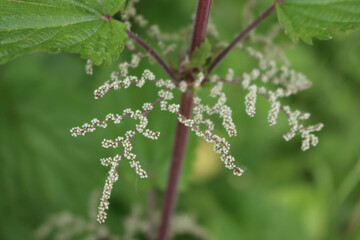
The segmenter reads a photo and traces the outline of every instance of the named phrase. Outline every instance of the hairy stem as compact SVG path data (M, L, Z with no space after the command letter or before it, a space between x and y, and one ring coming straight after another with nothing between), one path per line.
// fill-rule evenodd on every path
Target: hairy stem
M170 228L171 218L173 214L176 203L177 198L179 181L181 173L184 157L186 150L187 141L189 132L187 127L180 123L177 124L177 125L174 145L170 170L168 180L166 192L164 198L163 205L163 209L160 228L159 233L158 240L164 240L168 239L169 232ZM181 95L181 106L180 110L181 114L190 118L191 116L193 101L193 92L188 91Z
M163 209L160 228L159 231L158 240L167 240L169 235L171 222L171 218L173 214L177 200L179 180L181 175L187 143L189 131L189 129L178 121L177 125L174 145L173 150L170 170L168 178L167 188L165 194L163 204ZM189 54L190 56L194 49L198 47L205 38L208 20L212 3L212 0L199 0L198 3L191 46ZM194 94L192 91L187 91L181 95L180 114L187 118L191 118ZM193 81L193 77L189 74L186 79L188 83Z
M272 13L276 8L276 4L282 5L283 1L275 1L275 3L270 7L252 23L242 32L220 53L212 63L209 68L207 74L208 75L210 75L215 69L218 65L233 48L241 41L258 25Z
M132 39L138 44L146 51L152 56L154 57L154 58L160 65L165 71L171 79L175 82L177 82L177 78L174 71L170 68L158 53L149 45L142 39L134 33L128 30L126 30L126 32L131 39Z
M202 42L205 39L206 35L207 26L209 18L209 15L212 4L212 0L199 0L198 3L196 16L193 31L192 40L190 50L190 55L195 49L195 48L199 47Z

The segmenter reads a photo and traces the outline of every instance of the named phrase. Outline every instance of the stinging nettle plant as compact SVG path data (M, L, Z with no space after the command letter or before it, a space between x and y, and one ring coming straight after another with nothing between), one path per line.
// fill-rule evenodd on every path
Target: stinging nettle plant
M312 38L331 39L331 32L351 30L360 27L360 2L356 0L298 0L276 1L230 43L222 42L214 24L208 21L213 0L199 0L193 26L179 30L175 35L162 32L158 26L152 24L135 10L139 0L0 0L0 63L4 63L20 55L34 51L67 52L79 54L82 58L87 59L86 73L93 74L93 65L110 64L117 59L124 48L133 53L131 60L120 64L118 70L110 75L110 79L94 91L95 99L103 98L111 90L121 91L133 86L141 88L147 83L155 85L158 89L152 101L144 103L141 109L125 109L120 113L110 113L100 120L94 118L90 122L71 129L71 135L75 137L92 132L99 128L105 128L110 124L120 124L124 118L130 118L136 121L136 126L115 139L104 139L101 144L105 148L121 148L118 155L100 159L102 165L110 167L108 173L98 209L97 221L102 224L106 219L113 184L119 179L117 170L121 161L125 158L141 178L147 178L148 174L142 167L133 150L132 140L137 134L156 141L161 133L148 128L148 114L157 106L163 111L173 114L178 121L176 128L175 139L167 187L164 197L160 228L158 234L158 239L168 239L170 222L175 207L177 192L189 131L193 132L199 137L213 144L214 150L226 167L232 171L234 175L241 176L245 171L236 164L236 156L231 155L230 145L226 137L215 134L215 125L212 119L213 115L220 118L229 138L238 135L232 116L232 110L227 104L227 97L223 88L224 84L233 84L246 91L245 102L245 111L251 117L255 116L257 96L264 97L269 103L268 122L270 126L276 125L279 113L287 115L290 130L282 136L288 141L298 134L302 139L301 149L305 151L318 144L319 140L315 133L322 129L323 124L308 125L304 122L310 117L309 113L301 112L281 103L281 99L288 97L311 86L311 82L302 74L290 68L288 64L280 64L268 58L266 54L249 45L242 43L253 29L274 12L292 40L296 42L300 40L312 45ZM244 52L257 61L259 67L235 77L234 69L230 68L224 77L213 73L216 68L233 48ZM132 69L137 68L144 58L161 66L170 79L158 79L150 70L144 69L141 76L130 75ZM161 54L131 30L133 25L143 28L149 37L155 39ZM175 68L168 55L177 51L178 45L168 42L182 40L185 44L188 36L192 36L190 46L182 46L178 57L179 61ZM211 106L196 94L201 89L217 102ZM181 92L181 99L179 103L172 100L176 91ZM163 55L170 60L165 61Z

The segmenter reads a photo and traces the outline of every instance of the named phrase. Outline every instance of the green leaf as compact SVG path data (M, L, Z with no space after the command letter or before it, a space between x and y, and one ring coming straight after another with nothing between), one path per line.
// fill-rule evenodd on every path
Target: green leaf
M359 28L360 26L360 0L287 0L281 5L277 5L277 13L279 21L285 26L285 30L290 37L296 42L300 39L309 44L312 44L312 38L317 38L322 40L331 39L331 33L335 31L344 31Z
M126 26L120 22L111 18L123 5L124 0L88 0L84 1L78 0L0 0L0 64L8 61L17 56L27 53L37 51L64 52L76 53L80 54L82 58L91 58L94 64L99 65L104 61L108 65L114 60L118 58L121 51L124 47L124 44L128 37L125 32Z
M195 49L192 54L190 58L190 62L188 63L187 68L192 68L201 67L205 65L206 61L211 55L211 45L207 38L205 39L198 48Z

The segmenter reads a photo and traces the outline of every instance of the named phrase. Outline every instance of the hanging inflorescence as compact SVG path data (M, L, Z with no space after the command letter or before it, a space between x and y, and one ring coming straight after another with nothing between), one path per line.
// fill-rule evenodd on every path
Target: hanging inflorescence
M270 104L270 109L268 113L268 121L270 126L276 125L278 116L281 110L287 116L290 127L290 131L283 136L286 141L290 140L298 134L302 137L302 144L301 149L304 151L308 150L311 146L316 146L318 143L318 137L313 133L320 131L323 127L323 123L307 126L303 125L302 121L309 119L310 114L301 112L298 110L292 111L288 105L283 106L279 99L291 96L299 91L309 88L311 86L311 82L302 74L288 68L288 66L284 65L279 68L275 62L276 61L269 61L264 58L263 54L250 47L244 49L248 54L259 62L259 67L254 69L249 73L243 73L241 77L237 78L234 78L234 74L232 69L229 69L228 76L224 79L220 79L220 81L236 84L248 91L247 95L245 97L245 105L246 113L252 118L256 112L256 104L257 96L259 95L267 99ZM269 85L271 89L267 89L266 84Z
M97 218L100 223L104 222L106 218L106 211L109 207L109 200L113 185L118 179L117 169L122 159L124 158L128 159L131 167L135 169L136 173L142 178L147 178L147 173L141 166L140 162L136 158L136 154L132 153L133 147L131 143L134 136L138 133L143 135L144 137L155 140L160 136L160 132L155 132L147 128L148 122L147 115L161 100L171 98L172 94L169 98L170 91L176 87L171 81L166 81L163 87L160 81L156 81L153 73L149 70L145 70L140 78L128 75L128 69L137 67L140 60L139 56L133 55L131 63L124 62L119 65L119 71L111 73L111 79L94 91L95 100L101 98L110 90L118 90L122 88L127 88L133 84L140 88L148 81L155 82L157 86L164 88L159 91L159 98L153 103L144 103L142 108L134 111L131 109L126 109L120 114L108 114L104 120L93 119L90 123L86 123L79 127L75 127L71 129L71 133L74 137L95 131L97 127L106 128L109 122L113 122L115 124L120 124L123 118L130 118L137 121L135 129L127 131L124 136L120 136L115 139L104 139L101 145L105 148L117 148L122 145L123 150L122 154L111 157L100 159L102 165L110 167L99 206L98 218Z
M147 116L155 107L159 106L161 110L175 115L178 121L187 127L199 137L213 144L214 151L220 155L220 159L228 169L232 170L234 175L241 176L244 170L237 165L235 157L231 155L230 144L226 139L214 133L215 127L212 117L216 116L221 119L223 126L229 137L234 137L238 134L232 116L232 110L227 104L227 98L223 88L226 83L235 84L247 91L245 98L245 111L250 117L254 117L256 113L256 102L259 95L263 97L269 102L270 106L267 119L270 126L275 125L281 111L287 116L290 129L283 137L287 142L299 134L302 139L301 149L304 151L318 144L318 137L313 133L319 131L323 128L323 123L307 126L302 123L310 117L310 113L304 113L281 104L280 100L310 87L311 83L304 75L295 71L284 65L279 68L275 61L266 60L263 54L250 47L245 48L240 44L235 47L245 52L258 61L258 67L247 73L243 73L240 77L235 77L234 69L229 69L225 77L221 78L217 75L207 75L206 67L201 67L194 69L185 69L190 58L186 54L179 58L179 76L183 76L182 71L192 74L194 81L181 80L180 81L157 79L150 70L144 70L140 77L129 74L129 69L138 67L141 58L153 59L150 54L139 51L130 39L127 44L127 48L134 53L130 62L124 62L119 65L118 71L112 73L109 80L95 90L94 95L95 99L99 99L105 96L109 91L124 89L134 86L141 88L150 81L158 88L157 99L153 102L145 102L140 110L126 109L119 113L109 113L103 120L93 119L89 123L85 123L80 127L71 128L71 134L75 137L92 132L99 128L106 128L110 122L118 126L124 118L130 118L137 122L135 128L114 139L104 139L101 144L105 148L121 148L120 153L114 156L100 159L101 164L110 168L108 173L98 209L97 221L103 223L106 219L107 215L106 211L109 207L109 201L113 185L118 179L118 167L124 157L140 178L147 178L148 174L142 167L133 150L132 140L137 135L142 135L147 138L157 140L161 133L153 131L147 127L149 122ZM163 34L157 25L149 25L147 20L137 14L134 5L139 0L134 0L126 12L122 13L123 21L131 28L130 20L134 22L145 29L149 35L155 38L162 53L166 55L175 50L176 46L164 44L165 40L177 40L189 34ZM193 115L190 119L180 114L180 105L172 102L175 88L182 93L199 90L208 91L209 96L216 101L214 105L208 105L198 96L194 97ZM218 34L214 24L209 24L209 34L219 46L225 44L218 41ZM88 74L93 74L92 61L88 59L85 69ZM212 88L202 88L205 84ZM184 32L190 30L185 27Z
M115 156L101 159L101 164L110 167L99 206L98 220L101 224L106 218L106 211L109 207L109 201L113 185L118 179L117 169L123 157L128 159L130 165L141 178L147 178L147 172L142 168L133 151L132 140L136 134L140 134L147 138L156 140L160 136L160 132L155 132L147 128L148 122L147 115L159 104L162 111L166 111L176 115L178 120L198 136L213 144L215 153L220 154L220 159L228 169L232 170L234 175L241 176L245 170L236 165L235 159L230 153L230 145L228 141L213 132L216 124L209 118L215 114L222 120L222 124L229 136L233 137L237 135L236 127L232 118L232 109L226 104L227 98L223 90L223 83L234 83L248 91L245 97L245 111L252 118L256 112L256 100L258 95L262 96L268 100L270 104L268 119L270 126L276 125L280 110L289 118L290 131L283 137L288 141L298 134L302 137L302 150L307 150L311 146L316 146L319 138L313 134L318 131L323 127L322 123L305 127L302 122L311 116L307 113L303 113L297 110L292 111L289 106L282 106L279 99L287 97L311 86L310 81L303 75L292 70L285 66L278 68L275 62L265 60L260 52L248 47L246 51L253 57L259 61L259 68L254 69L249 73L245 73L239 78L234 78L234 71L230 68L225 78L214 75L210 77L209 81L213 86L209 92L210 97L216 99L216 103L212 106L203 103L201 97L194 97L193 117L188 119L179 112L180 105L170 102L174 97L173 90L177 88L181 92L187 92L189 88L198 89L204 84L205 76L201 71L197 76L192 84L182 80L176 86L172 80L156 80L155 75L149 70L145 70L140 77L129 75L129 68L136 68L140 60L140 55L133 55L132 61L119 64L119 71L111 74L110 79L94 91L95 100L104 97L108 91L126 89L133 85L140 88L144 86L146 82L153 82L158 89L158 99L152 103L144 103L141 110L126 109L120 114L109 114L102 120L94 119L80 127L71 128L71 134L76 137L94 131L98 128L106 128L110 122L120 124L123 118L130 118L137 121L135 129L127 131L124 136L120 136L115 139L104 139L101 144L105 148L115 148L122 147L123 152ZM277 88L271 91L265 87L269 83ZM263 86L257 86L261 82ZM92 68L87 66L87 70Z
M214 124L210 119L204 118L204 114L212 115L217 114L223 119L223 124L229 135L230 136L236 136L236 131L235 126L231 117L231 110L226 104L226 99L225 95L222 91L222 83L220 82L211 90L210 96L214 98L218 98L218 102L212 107L202 104L200 98L195 97L194 118L190 119L183 116L179 111L181 105L169 102L174 98L173 91L177 86L170 80L156 80L154 75L150 70L145 70L140 78L136 76L128 75L129 68L136 68L140 60L139 56L134 54L130 63L125 62L119 65L119 71L111 73L111 79L94 91L94 97L97 99L104 97L108 91L124 89L134 85L140 88L147 82L153 82L158 89L158 99L152 103L144 103L141 109L136 110L126 109L120 114L115 114L111 113L107 114L103 120L95 118L79 127L72 128L70 132L75 137L89 133L94 131L98 128L106 128L110 122L116 124L120 124L124 118L130 118L137 121L135 129L127 131L124 136L120 136L115 139L104 139L101 145L105 148L115 148L122 147L123 152L113 157L104 158L100 159L102 165L110 167L103 191L98 210L98 220L101 224L106 218L106 211L109 207L109 201L113 185L118 179L117 169L122 159L124 158L128 159L130 165L141 178L145 178L148 176L146 171L142 168L140 162L136 159L136 155L133 151L132 140L137 133L141 134L147 138L156 140L160 136L160 132L155 132L147 128L148 122L147 115L159 104L162 111L166 111L176 115L178 120L193 131L198 136L214 144L214 150L221 155L221 159L227 168L232 169L235 175L242 176L243 170L235 165L235 158L229 154L230 149L230 145L225 139L213 133ZM195 82L199 87L205 77L201 72ZM186 91L188 87L184 82L178 90ZM200 128L205 125L205 129Z

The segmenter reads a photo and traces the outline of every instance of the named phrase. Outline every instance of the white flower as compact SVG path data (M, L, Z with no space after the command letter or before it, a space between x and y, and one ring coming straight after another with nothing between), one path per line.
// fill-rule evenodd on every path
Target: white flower
M85 69L87 74L92 75L93 73L93 66L92 61L93 60L89 59L88 58Z
M186 92L187 88L187 84L186 81L181 81L179 84L179 90L182 92Z
M256 112L256 109L255 104L256 106L257 92L257 87L256 85L252 85L247 89L249 89L249 93L245 96L245 100L246 110L247 114L251 117L255 117L254 116Z
M203 81L205 77L203 73L202 72L198 73L198 74L194 82L194 86L195 88L200 87L200 86Z

